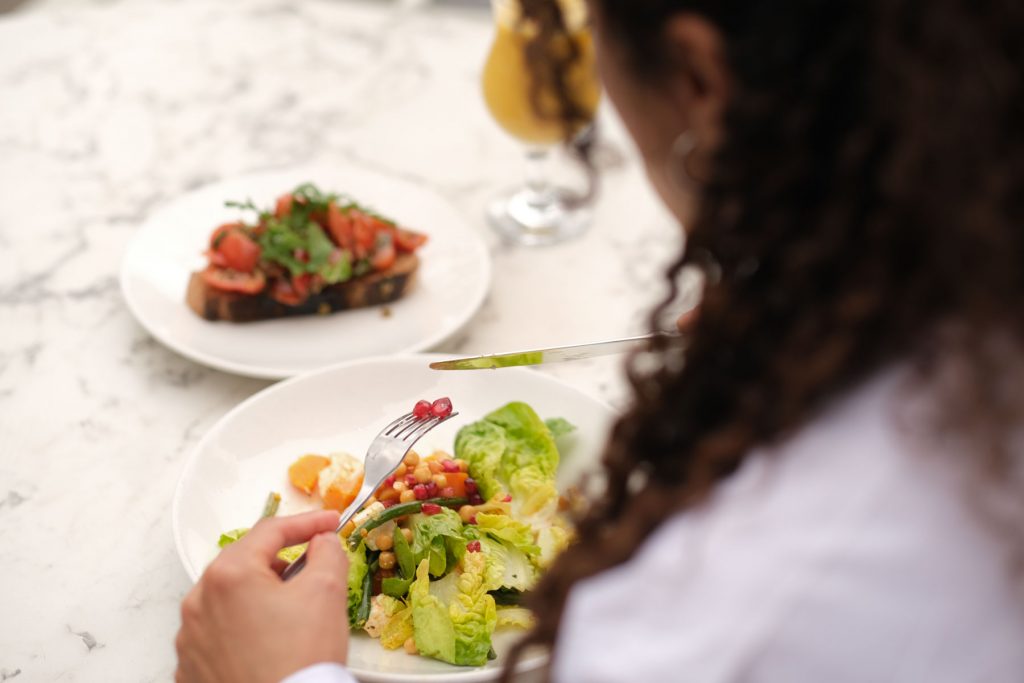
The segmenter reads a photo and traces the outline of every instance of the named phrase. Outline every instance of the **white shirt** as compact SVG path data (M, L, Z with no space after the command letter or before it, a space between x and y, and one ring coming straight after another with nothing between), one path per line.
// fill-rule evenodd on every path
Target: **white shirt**
M980 519L978 504L966 491L967 470L900 429L900 374L890 373L851 393L781 446L754 451L738 473L721 485L707 505L675 516L653 534L629 562L578 584L570 595L556 647L553 674L557 683L606 683L630 681L837 683L1021 683L1024 679L1024 579L1012 577L1006 542ZM339 667L289 678L286 683L347 683L353 680Z

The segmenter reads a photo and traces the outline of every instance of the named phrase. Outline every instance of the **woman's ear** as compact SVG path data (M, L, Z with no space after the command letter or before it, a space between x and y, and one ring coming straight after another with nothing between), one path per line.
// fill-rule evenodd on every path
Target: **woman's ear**
M693 134L696 145L695 162L699 164L710 157L710 152L719 144L722 134L722 118L729 98L730 82L721 33L713 24L696 14L680 14L671 18L665 28L665 36L673 62L667 84L672 103L679 113L679 121L686 121L686 128L679 131L689 130Z

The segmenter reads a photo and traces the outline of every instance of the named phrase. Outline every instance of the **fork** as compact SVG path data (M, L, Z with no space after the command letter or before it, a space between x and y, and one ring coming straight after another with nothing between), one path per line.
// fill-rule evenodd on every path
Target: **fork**
M455 411L444 417L431 416L424 418L417 418L410 412L398 418L385 427L374 439L368 448L365 460L363 483L357 496L340 517L335 533L339 533L345 525L359 510L384 481L397 469L413 446L420 438L437 426L458 415ZM297 559L285 568L281 575L282 579L286 581L298 574L306 566L306 552L304 552Z

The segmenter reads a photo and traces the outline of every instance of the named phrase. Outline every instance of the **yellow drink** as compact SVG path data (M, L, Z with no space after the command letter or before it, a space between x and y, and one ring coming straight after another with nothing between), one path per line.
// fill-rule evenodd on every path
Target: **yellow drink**
M493 117L506 132L526 143L548 145L560 142L565 137L562 125L557 116L558 108L557 94L549 87L541 90L538 104L544 116L538 116L530 97L532 75L526 60L525 47L530 40L531 26L519 22L515 12L497 12L497 33L483 71L483 92L486 103ZM568 39L578 48L580 57L567 77L567 86L572 99L592 118L600 97L600 88L597 76L592 36L584 25L572 30ZM547 49L553 52L567 49L568 45L550 45Z

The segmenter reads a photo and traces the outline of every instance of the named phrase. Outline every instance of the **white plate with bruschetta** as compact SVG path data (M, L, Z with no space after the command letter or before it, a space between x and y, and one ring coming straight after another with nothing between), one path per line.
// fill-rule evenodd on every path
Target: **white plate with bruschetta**
M291 465L319 455L362 461L368 444L385 424L414 408L418 399L447 398L458 415L429 433L417 444L418 470L440 453L451 453L458 466L442 459L439 472L449 472L444 487L460 486L459 490L437 493L442 498L469 494L475 513L468 523L483 531L483 507L509 506L502 514L515 516L541 480L527 477L503 499L500 491L485 503L472 498L475 491L484 491L485 476L477 467L471 448L462 449L459 443L480 443L485 457L491 453L491 444L472 438L462 442L459 435L465 430L477 435L480 423L491 420L485 433L499 434L500 416L514 410L517 433L530 433L529 444L548 442L547 458L555 447L553 470L547 470L559 494L566 495L585 473L596 467L614 412L606 404L546 374L531 369L509 368L492 371L434 371L427 364L442 357L432 353L354 360L273 385L246 400L222 418L204 435L186 462L173 499L171 518L177 551L188 576L196 581L224 545L240 537L260 516L293 514L330 505ZM496 681L509 648L524 632L520 625L504 627L500 625L489 635L496 657L471 666L459 666L408 650L367 627L353 626L347 665L361 681L432 683ZM388 485L397 489L401 476L393 484L386 482L375 498L397 515L404 506L420 501L422 516L439 513L426 510L430 501L414 496L390 501ZM384 563L385 548L379 541L369 573L401 574ZM542 653L531 653L522 663L524 672L537 670L545 661ZM537 462L516 451L517 473ZM424 647L415 614L411 625L414 645ZM269 494L277 499L272 513L263 508ZM480 489L469 490L470 480L460 470L479 480ZM461 507L447 514L457 521L467 510ZM410 523L421 516L401 510ZM411 465L404 477L420 477ZM545 517L541 512L533 512L533 520ZM362 538L356 529L347 538ZM372 592L388 591L386 583ZM491 548L482 548L485 561ZM319 471L321 481L330 468Z
M289 377L339 362L373 355L425 351L451 338L471 319L483 302L490 284L490 255L480 236L443 197L416 184L377 173L340 166L303 168L249 175L221 181L183 195L154 212L135 234L123 258L120 278L123 295L134 317L161 343L195 361L231 373L270 379Z

